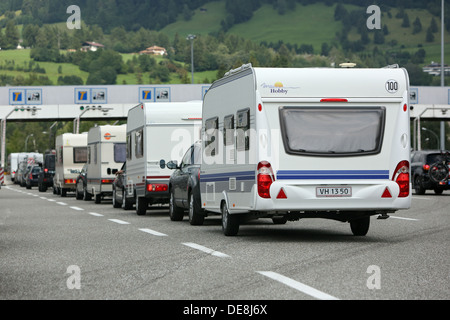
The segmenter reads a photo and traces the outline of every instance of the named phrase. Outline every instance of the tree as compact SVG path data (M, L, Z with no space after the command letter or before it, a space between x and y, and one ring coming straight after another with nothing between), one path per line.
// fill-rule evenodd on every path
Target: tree
M435 19L433 18L435 17L433 17L430 23L430 26L431 32L436 33L438 32L438 26Z
M434 40L434 36L431 28L428 28L427 31L426 38L426 42L433 42Z
M416 17L415 21L413 23L413 34L416 34L422 31L422 25L419 17Z
M408 14L405 12L403 17L403 21L401 25L404 28L408 28L410 27L410 23Z
M5 49L16 49L17 46L19 42L19 33L15 24L14 20L10 20L6 23L5 32Z

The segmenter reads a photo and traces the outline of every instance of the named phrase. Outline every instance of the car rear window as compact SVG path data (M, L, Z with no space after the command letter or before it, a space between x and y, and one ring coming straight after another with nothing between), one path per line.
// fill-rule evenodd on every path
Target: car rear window
M431 164L444 161L445 159L445 155L436 153L437 154L431 154L427 155L427 159L426 163L428 164Z
M385 118L385 107L330 108L296 107L280 107L279 112L283 141L285 149L288 154L330 156L343 156L375 154L380 152L383 138Z

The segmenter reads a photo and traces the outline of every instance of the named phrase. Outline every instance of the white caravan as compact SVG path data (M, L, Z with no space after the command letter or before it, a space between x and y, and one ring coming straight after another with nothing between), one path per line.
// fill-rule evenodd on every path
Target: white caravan
M225 235L237 235L240 223L247 219L263 217L271 218L275 224L306 218L326 218L350 223L353 235L365 235L369 228L370 216L379 214L379 218L388 218L388 213L410 208L411 202L409 165L410 161L409 78L405 69L394 66L379 69L321 68L254 68L250 65L243 65L213 83L204 97L202 128L201 198L203 210L222 215L222 227Z
M12 181L15 182L15 176L17 171L19 167L19 163L26 160L28 165L33 165L31 164L42 162L43 160L43 154L40 153L30 152L27 153L25 152L21 153L12 153L8 155L8 171L10 172L10 176Z
M191 101L189 102L145 103L131 108L128 113L127 124L127 153L125 185L127 189L125 201L130 204L135 203L137 215L144 215L149 204L161 204L168 203L169 197L168 182L173 170L166 168L166 162L173 160L180 162L186 150L200 137L202 101Z
M126 159L126 124L118 126L106 125L92 127L88 133L88 156L86 178L86 188L85 193L89 198L94 197L95 203L100 203L104 196L112 196L112 184L114 180L116 171L119 171Z
M68 192L75 191L76 184L76 180L83 166L87 161L87 132L79 134L65 133L57 136L55 141L56 153L55 173L53 181L53 191L55 194L59 194L64 198Z

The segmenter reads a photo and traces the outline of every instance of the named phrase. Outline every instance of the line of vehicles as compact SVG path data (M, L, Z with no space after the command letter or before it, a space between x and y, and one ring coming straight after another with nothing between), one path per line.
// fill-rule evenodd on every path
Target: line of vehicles
M323 218L349 223L353 235L367 235L372 215L385 220L391 213L411 207L411 185L419 183L411 167L409 104L409 79L405 69L393 66L379 69L289 68L256 68L244 64L213 83L201 101L154 103L142 103L129 110L126 125L93 127L86 133L77 134L67 133L56 137L55 170L52 183L53 193L64 196L73 191L77 199L101 203L103 199L110 198L114 208L135 209L138 215L144 215L150 205L168 205L168 214L171 220L180 221L187 215L191 225L202 225L206 216L221 215L223 233L228 236L237 235L240 225L251 219L270 218L275 225L305 218ZM445 164L433 167L431 171L440 170L438 193L449 188L449 159Z

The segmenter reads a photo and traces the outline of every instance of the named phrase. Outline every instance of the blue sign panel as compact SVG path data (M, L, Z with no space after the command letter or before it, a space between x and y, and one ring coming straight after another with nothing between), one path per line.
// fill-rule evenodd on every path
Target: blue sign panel
M106 104L107 102L107 89L105 88L76 88L75 91L75 103L78 104Z
M9 104L12 105L38 105L42 104L42 89L10 89L9 92Z

